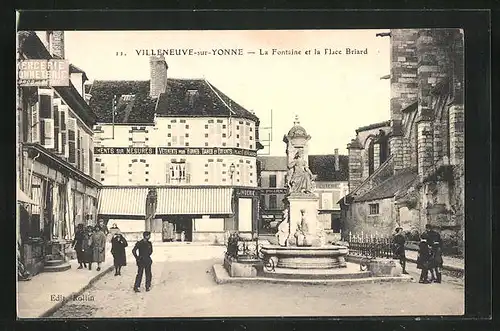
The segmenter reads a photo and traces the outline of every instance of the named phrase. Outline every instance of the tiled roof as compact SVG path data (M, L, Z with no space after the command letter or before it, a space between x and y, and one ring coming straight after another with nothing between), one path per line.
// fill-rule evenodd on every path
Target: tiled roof
M198 79L184 79L168 78L167 83L167 91L156 98L149 97L150 87L150 81L94 81L91 87L86 88L87 92L91 95L90 104L96 112L100 123L112 123L111 106L114 94L119 98L115 119L115 123L153 123L155 113L159 116L230 116L230 111L228 105L234 112L231 116L247 118L258 122L257 117L229 98L224 94L204 80ZM197 91L197 95L190 101L188 97L188 91ZM135 96L127 99L121 96Z
M388 126L390 126L390 120L382 122L376 123L374 123L366 126L358 127L360 128L356 129L356 132L359 132L374 129L383 127Z
M317 176L315 181L322 181L326 182L337 181L348 181L348 156L344 155L339 155L339 170L335 171L335 155L331 154L329 155L309 155L308 159L311 172ZM286 171L287 167L287 161L285 156L280 157L278 156L259 156L258 159L261 163L261 170L266 171Z
M169 78L167 81L167 91L159 96L156 112L158 116L222 116L226 117L230 116L246 118L255 121L259 121L256 116L231 99L204 79L179 79ZM190 101L188 95L188 91L197 91L197 95Z
M339 167L337 172L335 169L335 155L331 154L326 155L309 155L309 167L312 173L317 175L316 181L348 181L348 156L344 155L339 155Z
M356 198L355 197L355 202L360 202L383 199L385 198L394 197L401 189L405 189L415 181L416 181L418 177L418 173L416 168L408 168L402 170L381 183L361 196Z
M70 81L69 86L53 87L61 97L67 104L87 125L91 126L95 125L96 117L93 111L76 89ZM41 40L38 37L35 32L29 31L18 31L19 41L19 45L24 55L29 59L44 59L48 60L53 58L45 47Z
M150 85L150 81L130 81L126 80L120 81L106 81L98 80L93 82L88 92L91 96L90 105L94 110L98 118L98 122L103 123L111 123L113 119L112 116L112 110L113 96L116 95L118 100L115 118L115 123L153 123L156 100L149 97ZM135 95L131 98L123 97L128 95Z
M286 171L287 169L287 163L286 156L258 156L256 160L260 161L262 171Z

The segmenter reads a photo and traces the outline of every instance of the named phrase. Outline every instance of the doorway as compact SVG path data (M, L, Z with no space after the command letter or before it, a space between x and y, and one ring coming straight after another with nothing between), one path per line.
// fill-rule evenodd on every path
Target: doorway
M184 241L188 242L192 242L192 217L188 215L170 215L162 218L163 222L162 229L162 233L163 241L182 241L182 234L184 231Z

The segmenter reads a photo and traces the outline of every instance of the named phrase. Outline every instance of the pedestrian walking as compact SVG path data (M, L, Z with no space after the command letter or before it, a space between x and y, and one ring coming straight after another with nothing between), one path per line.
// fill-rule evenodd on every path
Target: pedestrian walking
M93 240L94 228L90 225L88 225L84 233L84 238L82 247L84 262L88 264L88 269L92 271L93 253Z
M153 250L152 244L150 241L150 235L151 235L149 231L145 231L143 234L143 239L142 239L136 243L132 251L136 261L138 269L133 288L135 292L140 292L139 290L142 280L143 273L145 272L146 276L145 285L147 291L149 291L151 287L152 272L151 271L152 261L151 257Z
M81 223L79 223L75 232L75 236L73 240L72 245L73 248L76 252L79 265L78 269L82 269L87 267L86 264L86 260L84 254L84 241L86 240L85 235L84 225Z
M406 240L402 230L403 230L402 227L398 227L395 229L395 233L396 232L393 237L393 255L394 259L398 259L399 260L402 267L402 273L405 274L409 274L406 270L406 263L405 246L405 242Z
M428 275L430 255L430 251L429 247L425 238L421 238L419 246L419 249L417 259L417 269L421 269L421 273L419 281L419 283L423 283L426 284L430 283L428 279Z
M119 232L115 232L111 241L111 252L113 256L114 262L115 272L115 276L121 275L121 267L126 265L126 256L125 249L128 245L128 243L124 236Z
M92 255L92 261L97 263L97 271L101 271L100 264L105 261L105 255L106 237L101 227L97 226L96 225L95 231L92 237L92 245L93 243L92 250L93 254Z

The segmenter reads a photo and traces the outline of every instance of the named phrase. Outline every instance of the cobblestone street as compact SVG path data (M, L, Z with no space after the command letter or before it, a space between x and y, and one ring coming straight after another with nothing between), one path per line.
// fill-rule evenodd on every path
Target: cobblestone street
M460 284L449 282L441 284L395 283L371 284L344 286L271 284L261 283L244 285L238 284L217 285L214 281L211 269L213 264L221 262L224 248L215 246L177 246L161 244L156 246L153 258L153 283L151 292L145 292L143 286L140 293L133 293L132 286L136 270L134 261L129 261L128 266L123 268L121 277L110 272L81 296L88 301L70 301L51 317L59 318L112 317L215 317L238 316L348 316L371 315L457 315L463 314L464 300L464 287ZM410 267L411 276L416 276L412 267Z

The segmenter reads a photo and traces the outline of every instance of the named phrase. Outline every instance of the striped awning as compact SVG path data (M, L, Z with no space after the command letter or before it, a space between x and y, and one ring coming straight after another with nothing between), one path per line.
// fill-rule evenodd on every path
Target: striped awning
M116 215L139 216L145 216L146 208L146 199L148 192L148 188L134 187L112 187L114 188L107 187L103 187L100 192L98 208L98 214L105 215Z
M156 215L163 215L188 214L195 215L224 214L232 214L232 188L209 187L205 188L201 187L173 187L171 188L158 188L157 193L157 206Z

